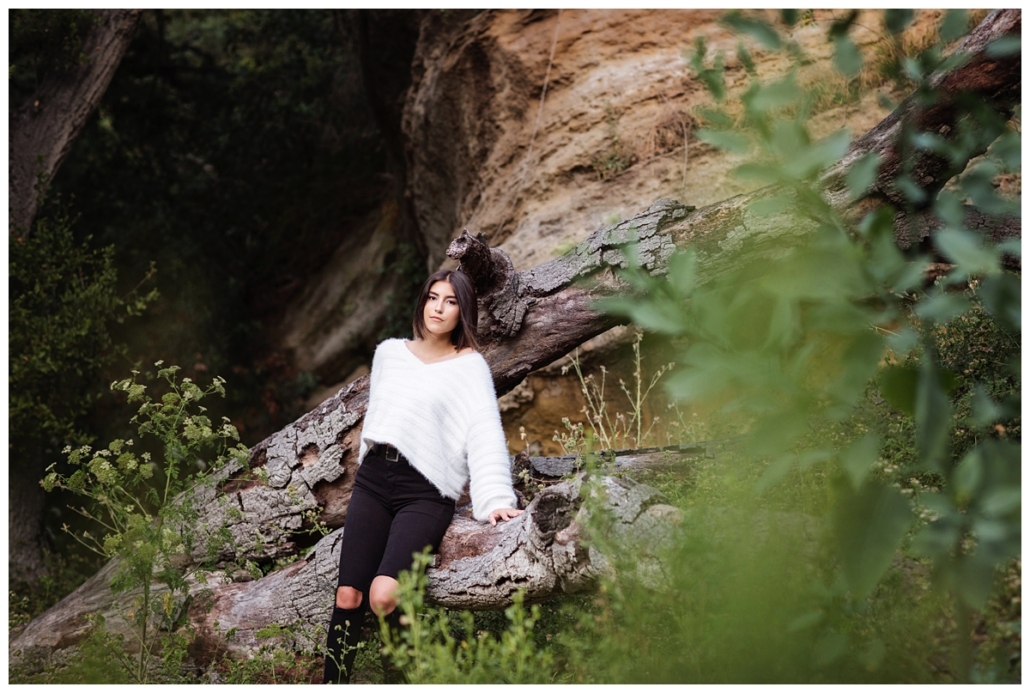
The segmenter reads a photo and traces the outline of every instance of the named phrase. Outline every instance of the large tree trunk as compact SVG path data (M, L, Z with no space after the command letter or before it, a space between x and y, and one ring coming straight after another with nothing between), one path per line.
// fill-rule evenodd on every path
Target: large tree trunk
M560 258L518 273L506 255L465 234L447 250L471 276L480 292L480 328L485 337L483 352L492 370L498 395L508 391L531 371L548 364L614 324L614 320L591 309L594 299L628 290L612 270L628 265L623 248L632 241L638 242L640 264L655 276L665 273L670 255L679 247L696 249L701 279L715 277L741 259L741 250L760 258L775 238L805 233L795 218L759 217L750 210L752 201L784 192L768 188L700 209L661 199L640 215L599 231ZM221 487L206 491L200 525L216 530L227 526L235 541L231 557L265 561L298 554L307 544L305 513L317 512L323 522L336 529L344 523L356 466L360 423L368 401L367 377L348 385L305 416L253 448L250 463L267 471L267 482L243 479L242 468L228 469ZM543 491L519 520L493 530L458 517L443 543L437 563L429 570L431 601L470 608L495 608L507 604L514 589L523 585L534 598L581 589L604 565L603 557L591 554L579 541L577 480ZM204 648L237 646L219 640L212 623L224 628L233 624L249 634L273 621L319 625L327 620L334 584L336 532L313 546L304 559L256 581L213 587L213 601L194 602L189 614ZM1019 10L992 13L958 49L972 52L972 60L940 79L950 95L970 84L974 95L1007 114L1019 100L1020 57L990 58L982 52L989 39L1021 31ZM675 525L675 513L665 509L647 489L623 487L607 479L608 501L630 536L662 536L660 529ZM10 646L14 651L45 653L68 641L85 596L98 588L93 580L31 624ZM830 201L847 218L854 210L840 186L849 165L873 148L886 160L897 148L896 113L856 143L824 179ZM953 100L945 99L922 111L909 99L898 110L945 135L953 133ZM922 184L939 188L955 171L928 156L915 164ZM896 169L886 166L873 190L889 192ZM891 200L874 192L862 205L865 210ZM1018 235L1019 225L1000 225ZM661 575L653 564L643 573Z
M65 71L48 75L33 95L9 117L9 231L23 233L29 232L47 184L54 176L86 122L106 90L134 34L143 10L97 10L97 21L83 43L82 52L87 57L83 64Z
M47 76L32 97L9 116L9 230L24 234L29 232L47 184L51 180L106 89L136 29L143 10L103 10L97 12L97 21L83 42L82 50L87 59L82 65ZM12 581L35 580L43 569L42 540L44 497L38 482L43 475L44 463L39 458L18 461L10 467L9 500L9 567Z
M38 483L44 472L44 465L39 462L43 459L40 444L32 445L31 457L27 460L9 459L8 520L8 578L13 585L21 582L32 583L44 574L45 568L43 557L43 525L45 493Z
M590 482L603 495L612 519L605 533L608 541L617 540L637 548L639 559L636 569L638 579L657 587L664 581L658 554L682 518L679 509L663 504L661 494L647 486L608 477L589 477L578 472L578 458L530 458L520 455L513 464L543 486L518 518L492 527L472 519L470 504L459 506L429 572L429 600L451 608L490 609L509 603L515 591L523 590L528 601L538 601L558 593L574 593L591 587L598 575L609 569L605 558L582 541L583 515L581 487ZM246 655L262 645L256 632L272 623L297 626L298 647L312 648L321 644L336 582L342 527L324 537L289 566L254 581L245 571L198 572L189 577L192 599L186 613L196 632L191 651L198 662L205 664L225 651ZM119 561L113 560L61 603L30 623L10 644L12 662L25 670L34 671L54 661L55 652L76 646L88 635L88 615L100 613L111 632L125 634L130 647L134 646L123 608L143 594L141 589L113 595L109 584ZM651 469L675 465L708 454L706 445L669 449L625 452L611 457L611 469ZM168 589L155 586L155 600ZM236 633L230 641L224 636L230 629Z

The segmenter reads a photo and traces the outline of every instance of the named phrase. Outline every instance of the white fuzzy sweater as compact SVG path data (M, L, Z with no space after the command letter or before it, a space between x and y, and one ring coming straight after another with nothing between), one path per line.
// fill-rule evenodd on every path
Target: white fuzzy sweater
M369 402L362 427L359 464L374 443L387 443L396 447L444 496L457 500L462 493L466 480L470 480L470 493L475 518L484 522L494 509L517 506L511 480L510 462L490 370L484 358L477 352L429 364L424 363L408 349L405 339L389 339L379 344L374 355L370 380Z

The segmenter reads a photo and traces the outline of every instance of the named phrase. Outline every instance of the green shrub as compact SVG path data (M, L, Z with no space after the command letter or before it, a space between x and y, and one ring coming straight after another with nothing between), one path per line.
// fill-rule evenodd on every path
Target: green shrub
M397 633L392 632L384 620L380 623L384 651L412 684L481 683L503 683L536 684L560 682L560 672L555 669L553 656L548 649L535 642L533 631L541 616L540 606L524 607L522 593L516 594L511 605L504 612L508 627L498 634L476 629L472 612L450 612L442 608L425 606L424 599L426 584L425 568L432 559L427 553L417 557L412 570L401 574L398 595L398 610L403 628Z
M138 370L131 377L111 384L111 390L125 392L129 403L140 402L137 414L131 419L141 438L153 437L161 450L156 456L149 451L135 452L135 439L117 439L97 450L88 445L64 449L73 473L50 471L41 483L47 492L61 488L89 500L92 506L75 510L95 525L76 534L67 525L63 528L87 548L108 559L118 558L118 567L111 581L112 591L136 593L124 615L134 629L133 651L139 650L134 659L123 654L116 658L132 681L146 684L153 676L151 657L162 651L166 665L171 652L185 652L169 640L185 624L188 590L186 575L202 566L190 558L201 541L219 541L219 537L200 537L194 528L198 510L193 504L193 495L184 492L210 479L210 474L231 461L246 463L248 448L238 443L239 434L226 418L219 426L212 423L200 402L212 394L224 395L223 379L216 377L207 388L201 388L189 378L177 378L178 366L160 369L155 376L168 388L158 401L147 394L147 385L137 382ZM101 622L93 630L104 643L118 649L106 635ZM159 593L154 587L155 577L166 590ZM217 551L207 546L206 555L217 555Z

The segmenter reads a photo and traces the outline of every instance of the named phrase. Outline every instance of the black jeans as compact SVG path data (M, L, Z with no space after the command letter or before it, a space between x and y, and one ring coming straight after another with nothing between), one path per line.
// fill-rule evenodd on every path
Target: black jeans
M343 682L349 679L362 622L368 603L368 592L374 577L384 575L396 579L401 571L412 568L413 556L428 547L432 552L436 550L454 514L455 501L444 496L394 448L377 444L368 453L359 468L349 505L341 547L338 586L351 586L363 594L361 604L355 609L340 609L334 605L328 637L328 650L324 674L326 682Z

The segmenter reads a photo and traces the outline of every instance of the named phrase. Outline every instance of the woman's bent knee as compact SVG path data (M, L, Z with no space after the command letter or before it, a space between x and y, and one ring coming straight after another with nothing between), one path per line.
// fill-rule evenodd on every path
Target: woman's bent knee
M396 594L398 583L395 579L387 576L380 575L375 578L370 588L369 595L369 605L375 615L380 616L384 616L390 614L397 606Z
M337 588L336 597L336 605L338 608L350 610L358 608L361 604L363 593L355 588L348 586L341 586Z

